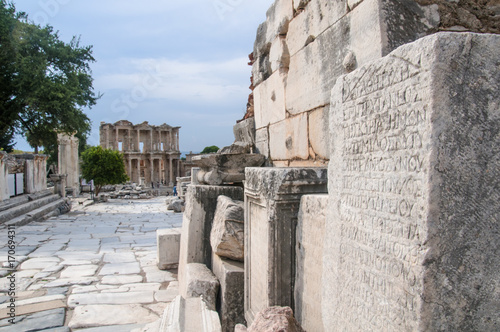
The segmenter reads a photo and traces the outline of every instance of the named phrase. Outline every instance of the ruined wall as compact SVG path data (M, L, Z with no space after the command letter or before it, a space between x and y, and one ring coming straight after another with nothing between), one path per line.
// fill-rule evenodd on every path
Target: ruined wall
M370 61L386 55L396 48L424 36L441 30L491 32L497 33L500 16L500 6L485 0L466 1L422 0L415 1L385 0L341 0L337 1L317 0L277 0L268 11L266 21L259 26L251 60L253 65L252 73L253 109L255 115L257 152L266 155L270 160L269 165L282 167L325 166L329 159L328 150L328 113L330 92L337 78Z

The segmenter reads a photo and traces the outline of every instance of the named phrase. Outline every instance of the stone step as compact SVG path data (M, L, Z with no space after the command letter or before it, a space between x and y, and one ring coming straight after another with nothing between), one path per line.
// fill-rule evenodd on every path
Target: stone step
M24 214L17 217L5 223L5 225L11 225L20 226L25 225L33 221L35 221L55 215L59 215L60 213L59 208L65 205L69 204L67 198L58 198L57 200Z
M177 296L169 305L165 310L162 319L159 331L162 332L221 332L221 325L217 312L209 310L201 297L191 298L185 299L181 296Z
M38 209L59 199L60 199L60 195L50 194L50 195L37 198L28 201L4 211L0 212L0 224L7 222L25 214L29 213L31 211Z
M0 202L0 212L5 211L7 210L26 203L30 201L33 201L43 197L45 197L53 194L53 190L51 189L47 189L40 192L32 194L27 194L11 198Z

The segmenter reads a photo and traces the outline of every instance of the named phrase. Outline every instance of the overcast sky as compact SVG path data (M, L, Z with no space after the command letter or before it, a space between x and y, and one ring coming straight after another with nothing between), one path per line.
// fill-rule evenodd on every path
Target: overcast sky
M180 150L198 152L208 145L227 146L233 142L232 126L244 115L248 98L251 72L247 57L252 51L258 25L265 20L265 13L274 0L142 0L14 0L17 11L25 11L34 22L42 25L49 24L59 31L60 39L68 43L74 35L81 36L81 45L92 45L96 63L92 64L95 91L104 94L95 107L85 111L92 121L92 134L87 143L94 145L99 145L98 127L101 121L113 123L123 118L137 124L146 121L153 125L167 124L180 127ZM27 144L19 140L16 149L32 150Z

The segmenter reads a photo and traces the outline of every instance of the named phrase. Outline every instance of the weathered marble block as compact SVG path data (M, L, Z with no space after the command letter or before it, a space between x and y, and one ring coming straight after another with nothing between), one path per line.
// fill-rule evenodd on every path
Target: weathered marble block
M181 280L179 283L179 287L180 295L184 297L185 299L193 297L202 297L207 306L211 310L215 310L218 291L220 286L218 279L206 265L198 263L189 263L186 268L185 280Z
M213 253L212 260L212 269L220 284L220 289L217 301L217 308L221 319L222 331L229 332L233 332L238 323L245 324L244 309L244 267L243 263L223 258Z
M217 203L217 198L222 195L238 200L243 200L243 188L235 186L218 186L196 185L189 185L187 191L185 208L182 227L179 264L179 281L181 282L184 277L186 263L202 263L211 268L212 250L210 240L210 236Z
M294 292L295 308L295 316L297 320L305 330L310 331L320 332L329 330L323 328L321 305L323 257L323 250L328 202L328 195L323 194L321 195L305 195L301 197L296 234L296 271Z
M303 194L326 193L327 170L320 168L247 168L245 186L245 317L248 324L252 322L256 314L262 310L271 306L294 306L295 248L295 232L300 200Z
M497 288L500 283L500 244L498 231L500 219L500 96L500 82L499 65L500 35L462 33L439 33L399 48L385 57L338 79L332 93L330 118L331 154L329 169L329 210L323 258L323 291L322 306L324 325L335 331L493 331L500 329L500 295Z
M212 249L214 253L220 256L239 261L244 261L244 202L232 200L231 198L222 195L218 197L216 210L213 222L210 238Z
M177 267L179 262L180 241L181 235L181 229L177 228L171 228L169 229L158 229L156 233L157 233L157 265L159 269L163 270Z

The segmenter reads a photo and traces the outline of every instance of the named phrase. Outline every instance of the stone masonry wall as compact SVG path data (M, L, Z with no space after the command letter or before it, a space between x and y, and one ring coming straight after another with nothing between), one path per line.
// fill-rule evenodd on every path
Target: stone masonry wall
M325 166L329 159L328 150L328 115L330 92L337 78L370 61L386 55L397 47L441 30L489 32L499 33L500 8L496 1L478 0L456 1L434 0L340 0L336 1L318 0L278 0L268 9L266 21L259 26L251 60L253 65L252 87L256 129L256 151L269 158L269 165L280 167L296 167Z

